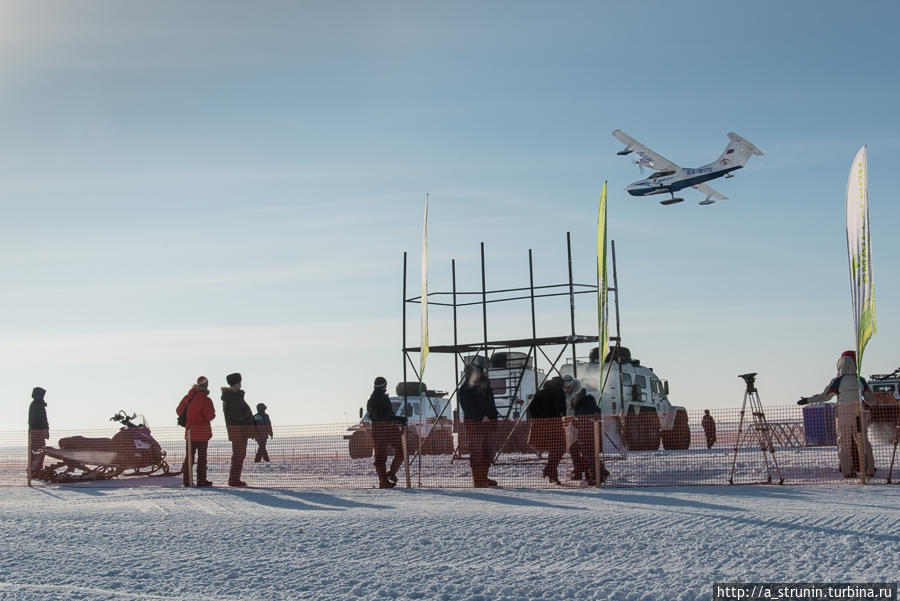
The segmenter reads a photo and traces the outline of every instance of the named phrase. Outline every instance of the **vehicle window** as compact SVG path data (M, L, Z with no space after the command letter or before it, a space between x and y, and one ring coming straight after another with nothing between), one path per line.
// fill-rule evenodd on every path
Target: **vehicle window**
M662 395L662 391L661 388L660 383L658 380L652 379L651 382L652 391L658 395Z
M646 377L642 375L638 375L635 379L636 384L642 388L642 389L646 389L647 387L647 382Z
M873 384L871 388L873 392L894 392L894 384Z
M673 170L668 170L664 171L660 171L655 173L651 175L648 179L652 179L661 177L665 177L671 175L672 175L676 172Z
M632 384L632 379L631 374L627 373L623 373L622 376L622 383L623 387L630 387Z

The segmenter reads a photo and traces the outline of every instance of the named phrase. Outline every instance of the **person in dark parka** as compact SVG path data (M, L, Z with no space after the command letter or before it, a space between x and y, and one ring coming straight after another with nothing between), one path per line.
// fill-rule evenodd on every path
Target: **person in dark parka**
M498 417L499 417L490 383L486 374L487 360L481 356L475 356L465 368L465 378L458 392L458 401L464 415L464 423L470 454L470 464L475 487L497 486L497 481L488 478L488 471L493 460Z
M562 378L557 376L544 382L540 390L534 395L528 408L528 413L530 426L529 443L536 451L548 451L547 462L543 471L543 477L556 484L560 484L558 473L558 466L565 452L565 433L563 428L562 419L566 414L565 403L565 395Z
M190 436L192 461L196 463L196 486L201 487L212 486L212 482L207 479L207 458L208 442L212 437L211 421L215 418L215 410L208 391L208 381L206 377L200 376L176 408L176 414L180 415L186 411L186 421L185 440ZM188 461L186 456L183 466L183 482L185 486L189 485Z
M395 415L390 399L386 391L387 385L386 379L382 377L377 377L374 382L374 388L367 402L367 411L372 424L372 435L374 446L374 467L379 480L379 488L394 488L398 479L396 474L404 459L402 448L402 434L399 425L407 423L405 417ZM386 467L387 456L392 449L393 456L389 471Z
M273 432L270 417L266 412L267 406L263 403L257 403L257 413L254 417L255 427L255 440L257 441L258 447L254 460L256 462L264 461L269 463L270 459L266 447L267 439L273 437Z
M228 485L239 488L247 485L241 480L242 465L245 458L248 439L251 435L255 425L252 411L244 399L244 392L241 388L242 378L238 372L227 375L226 380L229 386L222 388L223 413L225 418L229 439L232 443L232 453L231 466Z
M32 401L29 407L29 434L31 450L30 469L32 474L42 471L45 454L46 442L49 437L49 426L46 412L45 389L36 386L32 392Z
M578 457L576 464L576 471L581 471L589 485L594 485L596 481L594 433L594 421L600 418L601 411L596 402L595 397L582 388L575 396L573 400L573 410L577 434L577 439L573 446L578 447L573 456L573 461ZM600 466L600 479L601 483L605 481L609 474L601 461ZM600 443L600 450L602 453L602 437Z
M716 424L708 409L704 411L704 415L701 421L701 425L704 431L706 440L707 448L710 450L717 440L716 433Z

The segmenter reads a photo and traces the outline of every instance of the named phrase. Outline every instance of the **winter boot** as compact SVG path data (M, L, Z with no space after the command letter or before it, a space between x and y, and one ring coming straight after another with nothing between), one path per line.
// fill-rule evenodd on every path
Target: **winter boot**
M386 472L386 475L387 479L396 485L397 481L398 483L398 478L396 474L393 470Z

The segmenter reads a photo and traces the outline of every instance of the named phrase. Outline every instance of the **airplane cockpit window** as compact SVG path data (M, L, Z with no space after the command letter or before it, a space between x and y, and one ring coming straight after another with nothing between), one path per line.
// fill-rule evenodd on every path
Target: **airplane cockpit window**
M648 179L653 179L672 175L676 172L673 170L668 170L666 171L662 171L656 172L649 177Z

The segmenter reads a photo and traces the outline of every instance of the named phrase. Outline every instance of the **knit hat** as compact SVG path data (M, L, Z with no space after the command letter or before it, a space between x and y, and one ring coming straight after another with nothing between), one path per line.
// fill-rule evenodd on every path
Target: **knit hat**
M258 403L256 406L258 412L261 412L267 409L267 406L263 403Z
M846 350L848 351L844 351L841 355L841 358L846 357L850 357L855 363L856 361L856 355L855 351L851 350Z
M242 382L242 378L240 373L235 372L226 376L226 380L229 386L233 386L238 383Z
M385 378L380 376L375 378L374 383L374 387L377 388L386 388L387 386L387 382Z
M38 400L42 400L46 394L46 390L40 387L34 387L32 393L32 399Z
M207 389L208 385L208 380L205 376L201 376L197 378L197 382L196 385L198 388Z

